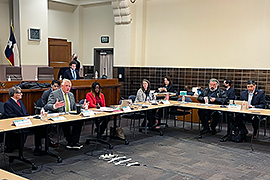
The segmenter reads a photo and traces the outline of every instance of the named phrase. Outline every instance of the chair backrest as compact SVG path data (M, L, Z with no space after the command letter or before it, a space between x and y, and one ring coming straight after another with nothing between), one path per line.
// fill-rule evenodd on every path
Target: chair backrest
M82 104L80 105L84 104L85 99L83 99L79 101L79 104Z
M59 70L58 75L58 79L59 79L61 75L63 79L64 72L71 67L61 67Z
M185 102L192 102L191 98L190 98L186 96L185 97ZM181 98L177 99L177 101L182 101L182 96Z
M134 103L136 98L136 95L131 95L127 98L130 99L132 100L132 103Z
M43 104L41 99L38 99L36 103L35 101L34 104L35 114L40 114L40 111L44 105Z
M21 67L13 66L7 66L6 69L6 79L7 81L9 77L11 80L22 80L21 71Z
M54 71L53 67L38 67L38 79L41 80L53 80L54 78Z
M4 103L2 102L0 102L0 119L4 117Z

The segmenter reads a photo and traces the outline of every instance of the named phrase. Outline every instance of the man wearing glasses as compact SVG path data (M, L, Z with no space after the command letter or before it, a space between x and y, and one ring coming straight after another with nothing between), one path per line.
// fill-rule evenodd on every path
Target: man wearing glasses
M4 108L5 116L8 118L20 117L29 115L22 101L21 102L22 96L21 88L17 86L14 86L9 89L9 95L10 97L8 101L6 103L5 101ZM19 148L20 140L19 142L20 136L20 135L13 132L8 132L6 136L6 152L10 152L15 149ZM24 140L23 144L24 144L27 136L26 133L23 133L24 137L23 140Z
M43 92L41 99L42 103L42 106L45 106L47 104L49 96L51 92L60 88L60 82L57 80L53 80L51 83L51 88Z

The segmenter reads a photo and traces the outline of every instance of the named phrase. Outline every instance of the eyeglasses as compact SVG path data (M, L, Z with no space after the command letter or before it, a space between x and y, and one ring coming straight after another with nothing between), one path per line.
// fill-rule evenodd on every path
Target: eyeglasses
M57 85L52 85L55 87L60 87Z

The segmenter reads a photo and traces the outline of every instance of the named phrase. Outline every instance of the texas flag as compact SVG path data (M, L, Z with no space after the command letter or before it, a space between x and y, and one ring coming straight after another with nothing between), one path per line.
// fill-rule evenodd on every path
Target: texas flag
M7 60L10 64L12 66L17 66L21 65L18 63L20 62L19 58L19 54L15 38L14 33L13 27L11 24L10 29L10 36L6 47L5 52L4 51Z

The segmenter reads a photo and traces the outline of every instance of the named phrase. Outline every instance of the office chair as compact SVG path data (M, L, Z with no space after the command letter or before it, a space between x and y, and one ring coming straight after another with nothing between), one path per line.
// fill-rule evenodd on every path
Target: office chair
M40 99L38 99L37 102L34 102L34 108L35 112L34 110L35 114L40 114L40 110L42 109L43 105L42 100Z
M135 120L139 120L138 121L140 127L140 120L143 119L144 119L144 115L140 113L128 113L130 114L125 114L120 116L119 121L119 127L121 123L121 118L123 118L131 120L130 123L130 131L132 128L133 125L133 139L135 136ZM136 97L135 95L131 95L127 98L132 100L132 104L133 102L134 104ZM121 101L118 103L121 104Z
M38 67L38 80L53 80L54 78L54 68L52 67Z
M193 113L192 115L193 111L192 108L180 107L172 107L170 111L168 112L166 122L168 118L168 115L174 115L174 127L176 127L177 116L183 116L183 131L185 127L185 119L186 115L191 115L191 130L193 127ZM185 102L192 102L191 98L187 97L185 97ZM177 100L178 101L182 101L182 97Z

